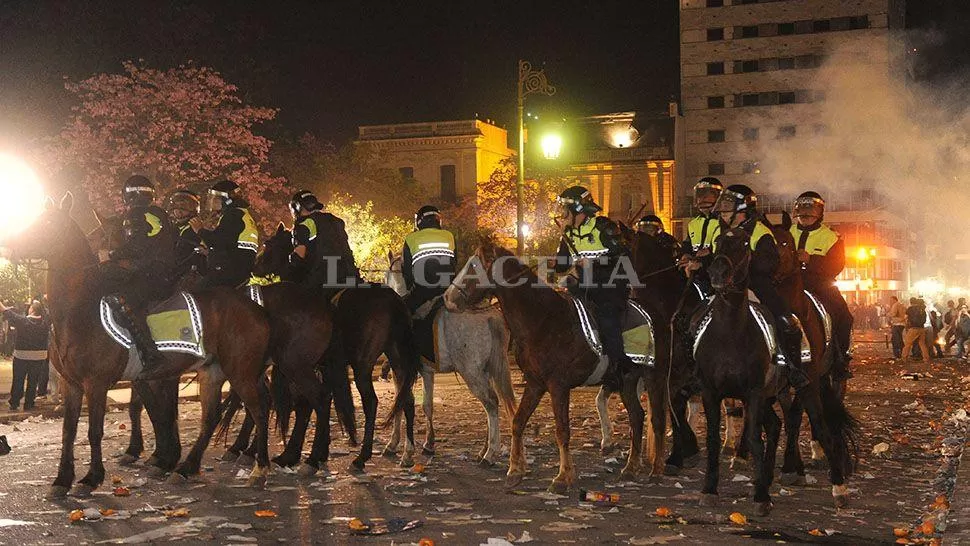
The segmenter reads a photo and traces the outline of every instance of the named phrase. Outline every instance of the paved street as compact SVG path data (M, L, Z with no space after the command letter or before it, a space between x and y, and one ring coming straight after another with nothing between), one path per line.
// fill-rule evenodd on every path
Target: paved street
M959 412L965 400L964 364L948 358L931 364L889 362L881 345L867 345L858 350L848 404L862 424L857 475L849 482L852 499L849 509L835 510L824 470L811 469L810 486L772 487L774 510L768 517L754 517L749 499L751 470L743 465L722 468L721 503L715 510L696 506L703 472L699 467L656 484L616 482L621 455L601 456L592 389L576 390L572 401L573 447L579 482L569 497L559 498L544 493L558 466L550 408L546 399L530 424L527 445L531 473L520 487L510 492L504 488L504 465L482 469L473 462L484 437L484 413L454 376L439 376L436 393L438 452L433 459L418 455L423 473L401 469L391 460L376 457L363 476L348 475L349 451L339 432L328 473L307 479L275 470L265 491L246 487L248 468L218 461L223 445L212 446L204 458L205 474L197 481L175 486L149 478L144 467L124 468L108 460L108 482L91 498L53 502L43 499L56 470L61 423L40 418L0 426L0 434L7 434L14 451L0 460L0 526L11 525L10 520L28 523L2 529L0 543L80 544L125 539L135 542L176 540L229 543L289 541L328 544L365 543L415 543L425 537L439 544L479 544L495 538L512 541L531 538L537 543L594 543L668 544L776 542L846 544L876 544L896 541L893 528L911 528L932 521L934 532L946 527L940 516L950 498L960 499L952 512L966 518L967 494L952 484L959 460L940 453L958 454L966 433L965 414ZM401 518L422 523L418 529L377 537L353 536L347 524L352 517L379 523L381 519ZM118 408L108 415L105 453L119 453L127 439L127 415ZM592 506L578 502L578 489L603 490L621 495L616 506ZM197 432L198 403L185 401L181 406L182 438L187 441ZM116 511L112 520L70 522L69 512L86 508ZM626 433L625 419L615 398L611 403L619 438ZM952 543L959 543L970 524L950 520ZM87 462L86 425L82 425L78 443L79 463ZM130 488L131 497L113 497L111 479ZM390 386L378 383L382 416L386 411ZM743 526L728 520L734 511L747 517ZM256 517L259 510L270 510L276 517ZM506 447L509 419L502 417ZM807 436L802 437L802 453L808 457ZM671 516L657 516L657 508L668 508Z

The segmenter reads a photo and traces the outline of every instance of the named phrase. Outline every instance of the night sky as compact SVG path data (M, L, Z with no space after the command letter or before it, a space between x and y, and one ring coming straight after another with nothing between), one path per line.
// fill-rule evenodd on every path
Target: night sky
M55 133L67 116L71 104L62 84L64 76L78 80L99 72L120 72L123 59L144 59L150 66L165 68L190 60L219 69L254 104L281 108L279 119L262 131L273 138L310 132L341 142L354 136L357 125L481 117L509 127L513 119L516 60L521 57L543 64L558 93L554 103L566 116L632 109L662 112L679 91L677 0L607 0L498 3L457 0L414 2L342 2L215 2L71 0L0 0L0 149L27 149L35 139ZM910 0L909 26L933 32L920 34L919 78L947 79L966 70L970 48L967 2L960 0Z

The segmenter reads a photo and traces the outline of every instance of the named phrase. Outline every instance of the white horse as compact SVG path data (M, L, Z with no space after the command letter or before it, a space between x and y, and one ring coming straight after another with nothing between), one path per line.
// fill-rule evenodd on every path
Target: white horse
M511 381L508 357L510 335L501 313L492 306L481 310L459 313L454 313L442 308L435 319L438 323L435 342L437 357L436 368L432 368L424 358L421 373L424 392L422 408L427 419L427 433L423 450L425 454L433 454L435 442L433 422L434 378L435 372L455 372L461 376L474 396L481 402L487 415L487 439L485 447L478 453L479 463L486 467L494 465L501 453L501 441L499 421L499 400L503 404L510 418L514 415L516 403ZM402 296L407 292L400 266L402 258L389 255L389 268L385 275L385 283ZM401 435L401 419L398 415L393 428L393 434L384 451L385 456L394 454L398 447Z

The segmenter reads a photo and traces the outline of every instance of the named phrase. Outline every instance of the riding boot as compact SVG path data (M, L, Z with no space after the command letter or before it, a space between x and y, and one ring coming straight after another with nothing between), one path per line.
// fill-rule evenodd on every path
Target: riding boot
M785 367L790 385L797 390L801 389L811 383L803 368L801 357L802 332L799 320L793 314L779 319L780 333L779 346L778 364Z
M134 345L140 356L144 367L139 375L149 374L164 362L164 355L159 351L151 334L145 315L137 312L125 303L124 299L116 295L106 296L106 301L111 308L116 311L116 315L124 322L123 326L130 332Z

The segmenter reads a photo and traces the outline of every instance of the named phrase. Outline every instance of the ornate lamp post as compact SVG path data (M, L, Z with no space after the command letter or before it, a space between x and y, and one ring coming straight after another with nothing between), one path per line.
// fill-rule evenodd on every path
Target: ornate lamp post
M550 96L556 92L555 87L549 85L543 70L533 70L532 65L524 60L519 60L518 65L517 107L518 123L518 168L516 201L517 213L516 229L517 249L517 254L521 256L524 252L524 171L525 167L524 156L524 98L529 95L538 93Z

